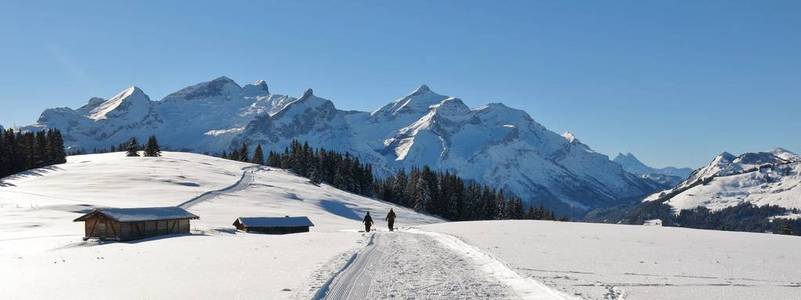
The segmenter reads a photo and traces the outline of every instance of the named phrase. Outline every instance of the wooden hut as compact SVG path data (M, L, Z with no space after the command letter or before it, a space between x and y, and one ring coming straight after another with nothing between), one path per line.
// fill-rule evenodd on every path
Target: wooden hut
M291 217L288 216L284 217L238 217L233 224L238 230L249 232L272 234L284 234L305 232L309 232L309 227L315 225L306 217Z
M104 240L112 240L123 241L140 239L159 235L189 233L190 229L190 220L199 218L199 217L179 207L148 207L146 208L104 208L96 209L74 220L76 222L85 222L85 235L84 240L91 238L98 238Z

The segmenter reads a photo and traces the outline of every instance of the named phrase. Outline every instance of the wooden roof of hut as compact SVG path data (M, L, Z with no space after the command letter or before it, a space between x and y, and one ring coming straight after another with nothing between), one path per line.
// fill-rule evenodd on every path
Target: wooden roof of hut
M120 222L134 222L151 221L185 219L199 219L199 217L179 207L145 207L143 208L98 208L74 220L76 222L85 221L95 215L100 214L110 219Z

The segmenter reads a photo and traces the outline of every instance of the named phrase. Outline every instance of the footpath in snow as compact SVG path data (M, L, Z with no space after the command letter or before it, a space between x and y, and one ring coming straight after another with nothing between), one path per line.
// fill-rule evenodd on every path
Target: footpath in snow
M237 182L230 186L219 190L209 191L178 205L178 207L186 209L202 202L214 199L225 193L233 193L245 190L248 187L255 182L255 172L259 170L259 167L254 166L244 168L242 175Z
M367 246L355 255L347 266L326 286L321 289L316 298L321 299L357 299L424 298L460 299L475 298L510 299L563 299L568 298L535 281L522 278L495 260L453 237L436 233L411 230L410 231L376 232Z
M121 153L70 156L66 164L31 171L3 179L0 192L0 299L64 299L103 298L113 294L115 299L160 299L179 298L202 299L309 299L344 265L352 254L366 246L369 235L358 233L361 218L368 211L381 215L393 208L398 214L398 224L413 226L441 222L441 220L390 204L348 193L323 184L316 185L285 170L261 167L197 154L165 152L158 158L130 158ZM83 241L84 224L72 221L94 207L140 207L181 205L201 218L191 222L192 234L163 236L128 242L107 242ZM286 216L308 216L315 224L308 233L285 235L268 235L237 232L231 224L240 216ZM386 224L377 219L377 227Z
M792 236L665 227L522 220L455 222L421 226L419 229L456 237L481 251L499 259L520 275L585 299L669 300L676 299L728 300L735 299L801 299L801 238Z

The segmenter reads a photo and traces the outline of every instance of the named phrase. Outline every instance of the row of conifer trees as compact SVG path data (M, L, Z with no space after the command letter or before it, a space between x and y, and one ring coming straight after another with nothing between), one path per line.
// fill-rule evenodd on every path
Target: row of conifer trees
M542 207L525 206L520 198L504 191L463 179L453 173L434 171L429 167L413 168L409 171L400 170L391 175L380 178L374 177L372 166L347 153L341 153L320 148L314 149L306 143L302 144L294 140L290 145L281 152L269 151L265 158L264 149L259 145L251 152L245 144L230 153L223 152L222 158L265 165L290 170L301 176L309 178L313 183L325 183L346 191L387 201L419 211L439 216L449 220L534 219L556 220L552 212Z
M66 162L66 154L64 148L64 141L61 134L58 130L52 129L35 132L22 132L11 129L6 129L0 135L0 178L31 169L43 167Z
M134 137L130 139L127 145L120 145L118 149L125 149L127 157L139 157L139 151L143 151L143 156L148 157L157 157L161 156L161 151L157 139L153 134L148 139L147 143L144 146L139 144L138 140Z

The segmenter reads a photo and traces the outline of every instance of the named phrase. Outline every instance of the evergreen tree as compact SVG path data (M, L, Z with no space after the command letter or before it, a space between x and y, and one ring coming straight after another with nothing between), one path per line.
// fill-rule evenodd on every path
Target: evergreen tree
M236 160L243 162L248 162L249 160L249 156L248 158L249 152L248 146L247 144L243 142L242 145L237 152L237 156Z
M136 138L135 137L130 140L126 149L126 156L131 157L139 157L139 156L138 152L140 147Z
M160 147L156 138L153 134L148 139L145 149L144 154L145 157L157 157L161 156L161 154Z
M261 145L258 145L254 151L253 157L251 161L253 163L260 165L264 165L265 163L264 155L263 150Z
M64 148L64 140L60 131L56 130L48 130L48 145L47 149L49 158L49 164L59 164L66 163L66 152Z
M45 131L40 131L35 133L35 138L33 146L33 163L34 167L39 167L47 165L49 162L47 147L47 139Z
M52 129L44 131L32 132L16 132L12 129L8 129L0 132L0 177L11 175L22 171L66 162L66 155L62 138L59 131Z
M10 157L6 153L5 130L0 130L0 179L10 173L9 167L10 163Z
M407 198L409 197L406 192L406 188L408 184L408 179L406 173L403 169L399 169L395 175L394 178L388 179L391 183L391 192L392 196L395 200L394 203L401 204L408 202Z
M553 214L541 206L537 208L531 207L526 211L520 198L507 192L473 182L466 182L461 178L448 172L438 172L425 165L421 168L413 167L408 173L401 168L393 174L382 178L374 178L372 166L347 153L340 153L324 149L314 149L307 144L293 141L281 152L269 151L265 162L268 166L290 170L300 176L307 177L313 183L326 183L342 190L370 197L374 197L419 211L437 215L450 220L464 220L519 219L553 219ZM248 145L244 144L226 157L230 160L242 160L243 153L247 158ZM253 157L247 161L256 162L264 159L260 144L254 151Z
M782 222L782 224L779 233L785 235L792 235L793 233L792 228L790 224L790 222Z
M268 155L268 159L267 164L269 166L276 167L280 167L281 163L280 156L276 153L272 151L270 151Z

